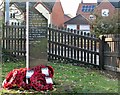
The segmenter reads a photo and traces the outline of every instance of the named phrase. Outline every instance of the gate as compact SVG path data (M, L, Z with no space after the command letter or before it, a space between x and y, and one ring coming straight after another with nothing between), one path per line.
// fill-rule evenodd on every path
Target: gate
M120 71L120 34L106 34L105 36L104 34L105 40L105 41L103 45L104 49L104 67L107 69L114 71Z
M82 63L84 64L97 66L101 68L103 68L103 63L101 57L102 59L102 41L99 39L95 37L95 35L83 33L82 31L79 31L67 29L67 30L63 29L59 29L56 27L52 27L51 25L48 29L48 45L49 49L48 52L48 56L49 60L56 60L67 61L65 60L72 62Z

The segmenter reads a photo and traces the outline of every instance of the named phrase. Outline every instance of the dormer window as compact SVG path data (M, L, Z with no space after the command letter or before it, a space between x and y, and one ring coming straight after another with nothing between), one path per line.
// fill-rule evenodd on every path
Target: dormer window
M82 12L93 12L95 7L95 5L83 5L82 8Z

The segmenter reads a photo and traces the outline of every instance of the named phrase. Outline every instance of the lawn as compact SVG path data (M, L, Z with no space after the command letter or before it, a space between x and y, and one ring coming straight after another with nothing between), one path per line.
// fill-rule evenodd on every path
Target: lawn
M24 95L30 95L28 94L33 93L39 95L41 93L117 93L118 91L118 80L116 79L111 79L101 74L100 74L98 70L91 70L93 69L78 66L74 66L70 64L54 63L53 64L52 62L48 64L50 65L54 68L55 72L55 74L53 79L54 83L54 89L53 91L39 92L32 90L32 89L28 91L26 90L15 89L9 90L2 89L0 90L0 94L3 93L3 95L6 93L14 93L18 95L22 95L20 94L22 93L24 93ZM2 67L2 80L4 79L6 74L10 71L15 68L18 68L25 67L25 66L24 62L15 63L11 63L12 62L8 63L4 63ZM21 93L19 94L17 93Z

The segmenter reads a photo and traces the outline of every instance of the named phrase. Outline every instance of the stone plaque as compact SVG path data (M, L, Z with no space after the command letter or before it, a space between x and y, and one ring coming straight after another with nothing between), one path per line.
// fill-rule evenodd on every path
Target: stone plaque
M47 65L47 20L42 14L35 10L37 9L33 8L31 10L30 8L29 15L29 20L30 18L29 25L30 26L29 33L29 59L30 67L33 67L41 64L46 65Z
M29 49L30 53L29 51L30 54L30 58L29 56L30 61L29 59L30 65L30 67L33 67L41 64L46 65L47 65L47 39L46 38L43 38L39 39L39 41L30 41Z

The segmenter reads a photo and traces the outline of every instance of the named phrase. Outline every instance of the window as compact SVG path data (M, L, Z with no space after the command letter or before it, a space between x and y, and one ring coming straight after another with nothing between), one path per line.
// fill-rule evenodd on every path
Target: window
M15 18L15 13L11 13L10 16L10 18Z
M10 18L12 18L12 12L10 15Z
M95 5L83 5L82 8L82 12L93 12L95 7Z
M13 13L13 18L15 18L15 13Z

